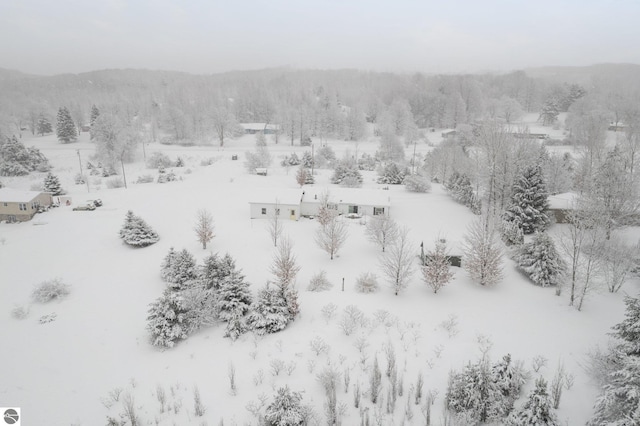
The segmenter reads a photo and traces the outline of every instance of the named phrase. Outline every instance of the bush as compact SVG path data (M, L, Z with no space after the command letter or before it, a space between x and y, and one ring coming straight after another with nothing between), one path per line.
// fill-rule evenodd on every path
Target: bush
M153 182L154 180L154 179L153 175L147 174L146 175L142 175L138 177L138 178L135 182L136 184L149 183Z
M151 154L147 161L147 168L158 169L169 167L171 167L173 164L168 156L160 152L155 152Z
M31 296L33 301L39 303L46 303L54 299L62 299L70 293L70 286L57 278L56 279L48 280L37 285L33 291Z
M407 175L404 179L403 183L407 191L425 193L431 191L431 186L430 181L426 177L418 175Z
M26 318L29 314L29 308L24 306L15 306L11 311L11 315L14 319L18 319L21 320Z
M177 180L176 175L172 172L165 172L163 168L159 170L159 175L157 181L159 183L164 183L168 182L175 181Z
M113 189L120 188L124 187L124 182L122 178L118 177L114 177L114 178L109 179L106 181L106 185L108 189Z
M74 176L74 180L75 184L80 185L82 185L86 183L86 176L83 175L79 173Z
M326 271L320 271L312 276L312 277L307 288L308 291L326 291L332 288L333 285L329 282L326 276Z
M377 280L377 276L373 273L369 272L365 272L358 277L356 281L356 290L361 293L376 293L379 289L379 284Z

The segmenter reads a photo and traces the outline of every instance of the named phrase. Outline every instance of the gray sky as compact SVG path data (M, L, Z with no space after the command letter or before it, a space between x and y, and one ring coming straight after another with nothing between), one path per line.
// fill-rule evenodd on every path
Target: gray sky
M0 67L38 74L74 73L109 68L147 68L204 73L282 66L305 68L356 68L366 70L405 72L471 72L491 70L508 70L545 65L584 65L607 62L640 63L640 0L451 0L447 2L428 0L226 0L0 0Z

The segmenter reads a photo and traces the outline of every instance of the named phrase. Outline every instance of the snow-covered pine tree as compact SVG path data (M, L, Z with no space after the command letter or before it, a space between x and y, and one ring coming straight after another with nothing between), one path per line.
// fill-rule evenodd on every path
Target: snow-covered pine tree
M221 257L216 254L212 254L205 258L203 266L201 270L200 276L206 289L212 289L216 292L219 288L223 279L229 276L236 267L235 261L228 253Z
M100 111L96 105L94 105L96 104L92 105L90 115L90 126L93 126L95 122L100 115Z
M296 181L300 186L301 187L306 184L312 184L314 183L314 179L312 174L310 170L301 165L298 169L296 173Z
M64 194L64 192L59 181L58 177L52 174L53 173L48 173L45 178L43 186L44 191L50 193L55 196Z
M461 417L470 424L474 424L478 422L485 422L497 419L503 415L499 403L502 399L501 391L493 377L488 358L484 357L476 363L468 363L460 373L452 372L449 378L449 383L445 397L445 403L447 408Z
M434 293L436 293L443 287L450 282L454 274L451 272L449 260L449 255L445 240L439 239L435 241L435 248L426 253L425 265L421 268L424 282L433 289Z
M540 164L536 164L525 168L517 178L513 188L510 204L504 214L504 220L508 222L514 222L520 227L525 235L531 234L537 231L543 231L549 226L550 220L547 211L549 207L548 200L548 193Z
M38 118L36 129L37 134L42 136L43 135L54 132L51 123L42 113Z
M133 213L130 209L126 215L124 223L120 231L120 238L127 244L136 247L145 247L156 243L159 239L158 234L141 218L133 214Z
M265 409L265 420L267 426L298 426L304 424L305 420L305 415L304 408L301 403L302 397L299 392L293 392L286 386L283 388L279 388L273 402Z
M519 266L529 277L534 283L543 287L553 286L558 284L560 278L566 269L566 266L556 248L552 238L544 232L535 234L532 240L521 247L515 259Z
M379 171L379 176L377 180L378 184L389 184L398 185L403 183L404 179L407 174L408 170L399 166L394 162L390 162L385 165L383 169Z
M500 229L500 233L502 241L508 246L520 246L524 241L524 235L522 230L518 223L514 221L503 221Z
M57 115L56 133L58 140L62 143L66 143L75 142L77 139L77 130L70 113L68 109L64 106L59 108Z
M191 327L187 320L188 311L181 294L166 289L161 297L151 304L148 311L147 324L147 329L152 334L152 345L171 348L175 345L176 341L187 338L191 331Z
M535 388L530 394L527 400L521 408L514 412L506 419L505 424L508 426L559 426L560 424L557 420L547 390L547 383L541 376L535 383Z
M357 163L348 157L337 162L335 166L334 172L331 178L331 183L351 186L357 186L363 182L362 176L358 169Z
M192 254L185 249L177 253L172 246L164 259L161 266L161 277L173 290L180 291L194 283L199 278L197 272L195 259Z
M301 161L301 165L308 169L309 169L313 168L314 164L314 160L312 155L309 151L305 151L303 154Z
M282 297L280 289L276 287L270 287L268 282L265 287L259 290L257 298L250 307L250 311L247 317L247 325L260 336L266 333L275 333L284 329L290 321L290 315L286 300Z
M161 277L163 281L168 282L173 282L174 280L173 274L174 266L178 254L173 247L170 247L169 251L163 260L161 267Z
M228 320L225 330L224 337L229 337L234 341L248 330L245 320L244 316L238 312L234 312Z
M605 376L605 381L602 392L596 401L594 417L589 421L588 426L604 426L608 425L633 426L640 424L640 298L625 297L626 306L625 319L620 323L614 326L612 336L616 338L617 344L611 348L609 353L606 357L609 370Z
M492 370L493 379L497 385L501 392L502 398L498 404L500 411L503 415L509 414L513 409L514 402L520 397L522 387L526 381L525 373L521 365L512 363L511 354L507 354L497 363L493 365Z
M216 306L219 318L223 321L228 321L236 316L241 317L247 313L252 301L250 286L245 280L244 274L237 270L232 270L230 274L222 279L217 293Z

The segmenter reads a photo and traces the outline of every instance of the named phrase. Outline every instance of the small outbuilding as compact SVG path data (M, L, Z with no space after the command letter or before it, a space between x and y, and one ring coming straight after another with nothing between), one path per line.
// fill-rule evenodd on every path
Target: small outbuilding
M241 123L241 127L242 126L246 134L256 134L262 132L266 135L275 134L279 130L279 126L275 124L259 123Z
M52 203L52 198L51 194L44 192L19 190L8 188L0 188L0 221L14 222L31 220L35 214L43 208L48 208Z
M280 218L291 220L298 220L300 216L300 210L301 204L302 190L281 190L276 193L272 193L267 190L255 196L253 200L249 202L250 206L250 219L256 219L263 218L268 219L276 215Z
M568 217L571 211L575 210L578 202L578 194L570 192L548 196L549 208L549 216L553 218L555 222L560 224L568 222Z

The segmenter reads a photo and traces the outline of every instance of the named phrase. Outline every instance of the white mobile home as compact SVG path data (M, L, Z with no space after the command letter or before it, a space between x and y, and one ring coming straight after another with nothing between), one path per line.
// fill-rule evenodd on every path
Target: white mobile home
M269 190L257 195L253 200L249 202L250 206L250 219L266 218L265 219L272 217L275 213L282 219L298 220L301 214L300 212L302 192L301 190L282 190L272 194Z

